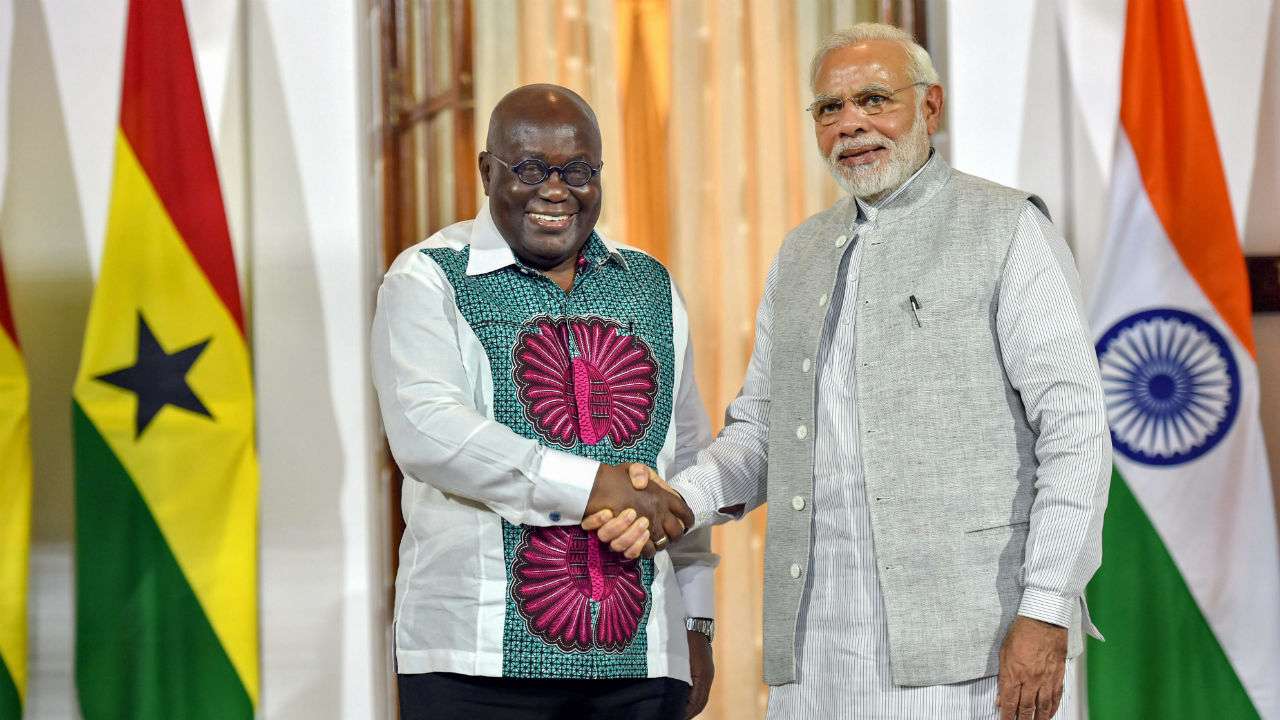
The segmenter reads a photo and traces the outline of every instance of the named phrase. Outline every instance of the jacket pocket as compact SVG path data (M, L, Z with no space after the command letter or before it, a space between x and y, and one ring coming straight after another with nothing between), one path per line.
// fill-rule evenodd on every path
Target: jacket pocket
M1017 521L1007 522L985 525L975 528L967 530L966 533L971 534L1010 528L1025 527L1029 527L1029 520L1021 520Z

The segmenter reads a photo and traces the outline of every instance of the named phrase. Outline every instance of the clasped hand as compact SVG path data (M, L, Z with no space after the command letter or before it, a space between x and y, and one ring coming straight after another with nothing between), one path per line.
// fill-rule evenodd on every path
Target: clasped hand
M597 532L597 537L630 560L640 556L651 557L669 542L677 540L695 522L692 513L683 499L647 466L637 463L618 465L601 464L588 501L582 524L583 529Z

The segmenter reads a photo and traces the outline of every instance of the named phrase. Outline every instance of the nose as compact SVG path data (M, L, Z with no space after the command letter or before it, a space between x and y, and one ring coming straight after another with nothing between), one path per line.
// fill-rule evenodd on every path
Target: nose
M867 132L870 128L869 117L851 103L846 103L840 112L835 122L829 131L837 133L842 136L853 136L861 132Z
M549 202L562 202L568 198L570 194L569 187L563 180L558 171L552 171L550 175L538 186L538 196L543 199Z

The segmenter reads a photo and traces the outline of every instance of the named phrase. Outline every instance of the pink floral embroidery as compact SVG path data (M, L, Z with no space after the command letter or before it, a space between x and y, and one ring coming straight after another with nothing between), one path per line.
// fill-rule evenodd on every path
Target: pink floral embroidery
M622 334L618 322L596 318L554 320L545 317L534 320L532 327L521 334L516 344L514 370L520 398L530 421L545 438L568 448L577 440L593 446L609 436L615 448L626 448L638 443L651 423L657 384L658 366L651 350L639 337ZM571 356L570 332L578 352L576 357Z
M642 583L638 562L613 551L580 528L572 526L530 528L516 551L512 594L518 610L535 636L566 651L585 651L594 647L616 652L625 649L635 637L646 605L646 591ZM591 601L598 603L598 616L593 624Z

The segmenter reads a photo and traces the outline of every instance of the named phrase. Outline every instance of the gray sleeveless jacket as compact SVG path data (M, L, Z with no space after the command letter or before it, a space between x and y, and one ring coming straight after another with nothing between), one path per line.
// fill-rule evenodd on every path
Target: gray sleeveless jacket
M1004 371L995 327L1000 274L1020 215L1029 200L1042 208L1040 198L954 171L936 154L901 196L882 210L856 240L864 244L856 298L845 298L845 312L856 311L857 409L875 556L887 614L894 683L931 686L995 674L999 647L1023 597L1020 575L1037 472L1036 430L1030 427L1020 399ZM794 682L796 625L805 583L792 566L809 566L813 503L792 500L813 497L814 436L798 428L814 424L815 373L797 371L817 354L828 299L832 294L843 248L832 240L850 232L857 209L847 198L790 232L779 254L773 330L768 456L768 528L765 566L764 675L769 685ZM1079 606L1069 636L1072 656L1082 649ZM910 296L921 304L913 316Z

